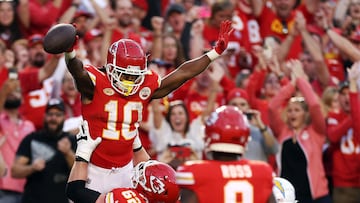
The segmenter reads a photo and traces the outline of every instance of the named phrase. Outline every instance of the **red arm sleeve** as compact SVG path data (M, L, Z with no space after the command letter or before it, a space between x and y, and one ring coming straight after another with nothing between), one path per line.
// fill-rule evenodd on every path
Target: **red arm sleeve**
M280 81L280 85L283 86L287 85L290 81L288 77L284 76L285 77L282 77Z
M226 97L230 90L231 90L236 87L235 82L229 78L225 76L220 80L220 84L223 88L225 97L226 99Z
M325 135L326 131L326 125L325 118L322 112L320 103L319 99L316 94L313 90L309 82L301 78L298 78L296 82L299 89L303 95L309 107L309 110L312 121L313 128L321 135Z
M59 14L60 9L55 7L54 7L53 3L49 3L44 6L46 6L45 8L41 7L40 7L34 3L30 3L29 5L30 13L30 19L32 23L31 24L46 26L50 26L58 20Z
M271 99L269 103L269 110L270 126L276 136L280 135L281 130L285 127L286 124L282 121L281 116L281 112L283 108L282 108L285 102L291 97L293 92L295 91L295 87L290 83L282 88L281 88L280 92Z
M351 112L352 122L353 120L352 124L354 139L357 139L355 140L360 141L360 126L358 123L359 120L360 122L360 111L359 106L360 108L359 98L359 94L357 93L352 93L350 92L349 94L350 98ZM358 122L355 122L356 121Z
M249 102L252 107L257 108L256 106L256 102L258 98L257 96L263 86L266 75L266 71L254 71L249 77L249 82L247 87L246 88L249 95Z
M342 136L345 135L349 128L351 128L352 122L352 120L350 116L349 115L346 119L342 120L342 122L336 125L328 125L327 131L327 135L330 142L333 143L339 143Z

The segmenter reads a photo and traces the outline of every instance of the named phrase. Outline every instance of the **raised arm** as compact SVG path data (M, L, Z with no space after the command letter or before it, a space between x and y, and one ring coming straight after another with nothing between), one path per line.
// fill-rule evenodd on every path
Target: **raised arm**
M40 83L46 79L52 76L56 69L58 65L59 61L59 59L61 55L52 55L50 59L47 61L46 62L43 67L40 68L38 75L38 79L39 83Z
M287 125L282 119L282 114L283 108L281 108L291 97L295 91L295 82L293 78L292 82L290 82L286 85L282 87L278 93L272 98L270 99L269 104L269 110L270 126L273 131L275 136L279 136L281 132L286 126Z
M80 2L81 4L80 0L73 0L72 4L71 5L60 17L58 21L58 23L71 23L79 6Z
M30 25L30 19L29 4L29 0L19 0L19 4L17 8L17 14L19 17L20 22L22 23L25 28L25 29L29 29Z
M349 83L349 87L350 105L351 105L350 109L351 115L353 122L353 128L354 134L357 138L355 139L360 139L359 134L360 136L360 125L356 122L360 120L360 115L358 86L358 82L360 78L360 68L359 70L360 65L360 61L359 61L355 63L354 63L351 68L347 70L348 74Z
M324 29L325 32L330 39L337 48L344 54L348 57L349 57L351 61L359 61L360 59L360 50L355 46L346 38L335 31L336 30L331 29L331 25L327 22L325 15L324 17L324 12L320 10L317 24Z
M164 20L163 18L158 16L155 16L151 18L151 24L153 28L153 43L151 53L152 51L151 58L154 59L161 58L162 56L162 40L163 28Z
M99 137L93 140L90 135L87 122L84 120L77 135L76 134L77 140L76 160L71 170L66 188L66 193L69 199L73 200L75 202L87 202L91 203L100 202L100 199L104 199L104 195L102 195L98 192L92 190L84 187L86 183L88 176L88 163L90 159L91 155L93 151L101 141L101 138Z
M75 81L78 90L81 94L83 100L86 99L92 100L94 93L95 86L94 85L87 71L84 69L82 61L76 57L76 53L74 49L74 47L76 44L78 40L78 36L76 36L77 38L72 48L71 48L66 52L65 53L65 61L68 69Z
M195 59L186 62L181 65L175 70L165 77L162 81L160 88L156 90L152 97L153 98L161 98L167 95L174 90L181 86L182 84L204 71L213 60L220 56L227 47L230 33L232 32L231 21L222 21L220 28L220 32L219 35L218 40L214 49L199 57Z
M264 7L265 1L261 0L250 0L250 3L252 7L253 11L253 15L257 17L260 16Z
M296 20L295 18L297 28L299 31L301 35L306 48L310 54L313 58L316 65L316 70L317 76L323 88L327 87L329 83L330 79L330 74L324 59L322 50L321 49L320 44L311 36L306 27L306 21L304 17L301 12L297 12L296 15Z
M321 109L320 100L308 81L308 77L304 71L301 62L298 60L293 60L295 61L291 61L292 72L292 76L295 80L297 88L299 89L301 93L304 97L307 104L309 108L309 112L312 119L311 118L312 126L313 124L315 130L320 134L324 136L326 131L326 125L324 116Z

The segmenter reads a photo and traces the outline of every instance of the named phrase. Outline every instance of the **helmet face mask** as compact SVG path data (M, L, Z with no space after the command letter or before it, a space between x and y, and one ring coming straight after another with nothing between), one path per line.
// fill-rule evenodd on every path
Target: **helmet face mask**
M147 66L147 58L144 53L140 45L134 41L129 39L121 39L111 45L108 51L107 61L106 68L106 72L109 80L112 86L117 92L126 96L132 95L136 93L144 81L145 75L148 71ZM131 78L131 80L128 79Z
M132 178L133 187L151 201L172 203L177 201L179 197L179 189L176 184L175 171L171 167L166 164L157 161L151 160L146 162L142 162L138 164L134 167L134 174Z

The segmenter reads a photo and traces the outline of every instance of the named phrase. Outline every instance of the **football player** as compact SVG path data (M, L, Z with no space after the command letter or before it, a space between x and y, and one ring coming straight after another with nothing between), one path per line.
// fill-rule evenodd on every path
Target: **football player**
M83 118L89 122L90 129L90 133L93 138L98 137L102 137L103 141L98 146L91 158L89 166L89 175L90 181L87 186L92 189L102 192L106 192L115 187L127 187L131 186L131 181L129 175L133 166L142 161L148 160L149 156L142 147L138 137L138 131L139 123L142 119L143 112L147 107L151 99L161 98L167 95L172 91L179 87L188 80L196 76L206 69L208 65L226 49L231 31L231 21L224 21L221 25L221 29L217 43L214 49L195 59L184 63L175 70L163 78L161 78L153 71L147 69L147 58L140 45L134 41L129 39L122 39L112 44L108 50L107 63L104 68L99 69L91 65L87 65L83 68L83 63L77 58L74 50L65 52L65 58L68 69L74 78L78 89L82 97L82 110Z
M127 203L131 202L142 203L154 203L158 202L165 203L176 203L179 198L179 188L176 183L175 171L169 165L153 160L141 162L135 166L131 180L132 180L132 188L117 188L113 189L109 192L103 194L85 187L88 175L88 162L94 149L98 146L102 139L99 137L92 139L89 133L88 123L84 120L77 136L77 146L76 155L82 158L75 161L68 180L66 191L68 198L77 203Z
M245 116L237 107L231 106L221 106L211 113L205 124L205 141L207 144L205 151L208 160L196 161L188 161L177 169L177 183L181 189L181 202L192 203L205 203L210 202L225 203L232 202L255 203L263 203L276 202L272 192L273 184L273 172L271 166L265 162L240 159L245 151L249 136L249 125Z

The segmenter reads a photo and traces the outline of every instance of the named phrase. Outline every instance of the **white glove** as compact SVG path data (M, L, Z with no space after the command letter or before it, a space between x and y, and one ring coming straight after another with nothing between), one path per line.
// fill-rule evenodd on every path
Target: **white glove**
M76 135L77 141L76 157L80 157L86 161L89 162L92 152L94 151L97 146L101 141L102 140L101 137L97 137L95 140L91 138L89 131L89 129L88 124L86 120L83 120L79 128L80 128L79 133Z

